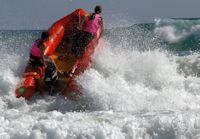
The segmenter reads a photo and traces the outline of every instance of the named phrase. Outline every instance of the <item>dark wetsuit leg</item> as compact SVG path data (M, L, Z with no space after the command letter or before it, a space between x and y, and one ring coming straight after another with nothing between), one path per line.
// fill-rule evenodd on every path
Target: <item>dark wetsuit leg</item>
M39 66L43 66L44 65L41 61L40 57L37 57L31 54L30 55L30 62L33 67Z
M76 54L81 55L84 51L87 45L91 40L93 38L93 34L92 34L88 32L82 31L84 32L82 32L76 36L75 35L76 39L74 39L74 44L72 48L72 52Z

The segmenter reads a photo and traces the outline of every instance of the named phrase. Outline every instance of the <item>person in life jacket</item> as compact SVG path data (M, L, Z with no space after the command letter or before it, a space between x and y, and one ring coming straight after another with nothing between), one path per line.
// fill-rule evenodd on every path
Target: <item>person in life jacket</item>
M58 79L58 73L55 66L52 62L47 62L47 63L46 67L47 66L44 72L45 73L44 80L45 85L47 86L49 90L49 94L52 95L54 92L55 94L54 90L54 86L56 86Z
M103 22L103 18L101 16L102 9L100 5L97 5L94 10L94 13L92 13L86 16L82 22L79 28L79 29L78 33L74 36L74 38L72 46L72 52L76 55L81 56L85 49L85 47L95 36L97 36L98 31L101 27L103 31L103 27L104 29Z
M47 39L48 39L50 35L49 34L48 32L42 32L41 37L40 39L35 40L32 46L30 53L30 62L32 67L43 66L44 66L43 52L45 47L44 46L43 42Z

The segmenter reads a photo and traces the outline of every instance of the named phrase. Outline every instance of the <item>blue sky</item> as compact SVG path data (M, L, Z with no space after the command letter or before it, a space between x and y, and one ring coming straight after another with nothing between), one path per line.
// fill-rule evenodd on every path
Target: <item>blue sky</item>
M93 11L94 6L98 4L102 5L103 9L103 15L108 27L124 25L128 24L132 24L139 21L139 20L143 21L148 19L157 18L167 18L174 17L172 18L189 17L199 17L200 11L200 1L196 0L0 0L0 29L46 29L55 21L76 9L81 7L89 11Z

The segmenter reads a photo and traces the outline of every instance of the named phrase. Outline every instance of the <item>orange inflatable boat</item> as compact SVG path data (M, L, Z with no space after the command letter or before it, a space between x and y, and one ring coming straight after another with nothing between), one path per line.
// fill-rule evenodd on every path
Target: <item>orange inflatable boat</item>
M100 37L102 31L100 28L96 37L91 40L87 45L84 52L81 56L76 56L71 52L73 37L77 32L77 28L80 24L86 14L89 14L85 10L81 9L77 9L77 10L55 22L48 30L49 34L50 34L50 38L44 43L46 47L44 53L45 58L53 63L55 67L58 72L58 79L57 83L53 87L55 92L59 92L69 99L76 100L80 98L81 94L79 87L77 86L75 78L84 72L84 70L90 66L91 56L94 52L95 48L97 48L98 41ZM37 92L46 91L50 91L49 86L45 84L44 80L46 67L41 66L36 68L32 66L28 63L23 74L22 82L17 87L15 93L17 98L22 97L29 99ZM63 73L74 73L69 75L67 75Z

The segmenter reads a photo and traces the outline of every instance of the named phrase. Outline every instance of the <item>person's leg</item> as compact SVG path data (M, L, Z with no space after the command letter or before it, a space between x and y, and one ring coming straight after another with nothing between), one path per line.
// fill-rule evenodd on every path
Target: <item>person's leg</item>
M41 60L40 57L32 56L34 55L30 54L30 62L32 66L32 67L43 66L44 65Z
M73 32L72 39L72 46L71 50L74 54L78 54L79 49L80 47L80 45L81 41L80 43L82 33L83 32L77 29L76 28Z
M83 33L80 40L81 40L80 43L80 52L81 54L84 53L87 46L91 40L92 40L93 36L91 33L87 32L83 32Z
M85 32L84 40L85 40L83 44L85 46L87 46L89 43L93 38L93 34L88 32Z
M91 33L83 31L84 32L81 32L77 35L76 36L74 40L74 42L72 48L72 52L75 53L75 54L80 56L81 55L84 53L86 47L91 40L92 40L93 36Z

